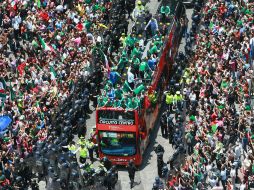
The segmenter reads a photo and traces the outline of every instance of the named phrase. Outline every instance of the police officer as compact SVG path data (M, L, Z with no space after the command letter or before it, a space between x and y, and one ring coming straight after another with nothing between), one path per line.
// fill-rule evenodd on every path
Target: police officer
M112 171L112 188L114 189L116 184L118 180L118 173L117 169L115 165L114 164L110 170Z
M86 163L86 159L88 155L88 151L86 147L84 146L86 145L81 144L81 147L79 148L80 156L80 161L82 164Z
M88 151L90 160L93 164L94 160L93 155L94 144L90 138L86 144Z
M112 174L113 174L111 170L110 170L108 171L107 172L107 173L105 177L105 186L106 186L108 190L112 190L112 184L113 180L112 182L113 178Z
M85 146L86 145L86 141L84 137L85 136L81 136L79 139L78 144L80 145L84 145Z
M136 166L135 166L133 161L132 158L129 162L127 167L130 181L131 183L130 188L132 189L134 187L134 183L135 173L137 170Z
M168 128L167 123L168 115L166 110L162 115L160 120L160 124L161 128L162 137L167 138L168 136Z
M157 165L158 173L159 177L162 177L162 171L164 164L163 157L163 153L161 152L160 151L157 155Z
M164 94L166 97L166 103L170 112L172 112L172 108L174 100L174 95L169 91L165 91Z
M174 124L172 120L173 120L173 117L169 117L168 120L168 132L169 144L172 144L173 142L174 128L175 125Z
M103 164L107 170L110 170L112 166L112 164L110 160L106 157L104 157L102 161L103 163Z
M66 185L67 185L69 180L70 168L68 163L67 162L63 162L60 167L60 171L59 176L60 180L64 182L65 184Z
M161 153L163 153L164 155L165 149L164 151L164 147L159 144L154 150L156 154Z
M154 151L156 152L157 156L157 162L158 174L161 178L162 176L162 169L164 165L163 156L163 155L165 151L163 147L159 144L155 149Z
M175 95L174 96L174 101L176 104L179 111L182 111L182 104L183 98L181 94L180 95L180 91L177 91Z
M73 141L67 146L61 146L64 148L68 148L68 150L72 153L74 153L76 150L75 142Z
M156 177L155 180L155 182L154 182L152 190L157 190L164 189L164 187L163 182L158 178L160 177Z

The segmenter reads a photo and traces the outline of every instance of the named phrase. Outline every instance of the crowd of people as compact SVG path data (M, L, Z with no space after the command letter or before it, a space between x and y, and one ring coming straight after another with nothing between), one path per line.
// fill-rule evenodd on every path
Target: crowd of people
M47 162L43 160L52 157L45 154L54 153L56 157L54 161L62 151L62 146L67 146L72 140L75 131L79 136L84 136L86 131L85 120L90 112L89 105L89 94L96 90L94 86L100 84L106 60L110 59L112 52L118 48L120 35L127 32L128 22L125 16L135 8L135 1L118 0L113 2L108 0L98 1L87 0L79 1L66 0L62 1L53 1L38 0L34 1L21 0L17 1L0 1L0 104L1 116L7 115L12 119L12 123L0 135L0 186L7 188L26 188L34 184L31 180L32 176L41 180L39 171L31 171L32 167L28 167L29 163L22 163L32 158L43 161L43 168ZM31 172L37 172L36 176ZM44 176L49 172L44 172Z
M71 184L60 183L65 179L64 172L59 177L58 164L63 171L68 171L72 183L71 187L79 188L78 174L75 168L79 168L75 153L79 152L83 178L87 184L92 184L91 180L95 180L95 171L92 167L93 151L97 147L90 141L82 142L86 132L84 121L88 117L90 93L95 107L113 106L118 108L137 109L141 104L142 98L153 75L165 37L170 16L170 7L161 5L159 18L153 17L140 0L135 7L134 1L94 1L90 0L80 1L30 1L22 0L18 1L0 1L0 101L1 116L7 115L13 120L7 131L0 132L0 187L17 188L30 186L34 189L38 188L35 182L31 180L33 174L25 160L37 160L43 167L36 167L37 178L41 180L45 173L62 187L67 187ZM253 140L254 120L251 105L253 73L254 37L253 18L254 4L248 1L210 0L203 4L201 0L195 6L193 16L193 24L189 34L185 36L187 40L186 54L189 54L185 70L177 69L183 76L180 82L184 87L184 91L166 92L169 109L162 117L166 119L162 124L163 134L178 152L169 161L171 171L177 170L173 173L169 173L164 166L161 154L164 150L157 150L160 167L159 177L167 176L169 189L237 189L247 189L254 184L253 178L254 173ZM105 157L98 173L102 171L103 182L109 189L115 186L118 174ZM177 108L176 119L178 124L168 130L165 125L175 103ZM177 169L173 168L173 161L184 149L187 154L185 162ZM187 105L187 121L182 120L182 100ZM126 17L130 18L136 23L128 36L128 23ZM72 142L74 130L80 138L79 147ZM136 167L130 163L130 177L133 183ZM95 88L105 78L109 79L100 93L100 87ZM159 178L156 178L155 188L163 185ZM67 152L73 152L66 159ZM190 56L191 49L196 50ZM88 165L87 157L92 161ZM55 161L59 159L59 164Z
M167 186L171 189L195 189L232 190L239 189L243 190L253 188L254 162L253 152L254 128L254 122L252 106L253 60L253 41L254 37L253 18L254 5L252 1L211 0L206 2L198 1L195 5L194 12L192 16L193 23L186 43L192 47L185 50L194 49L193 53L186 62L186 67L182 73L182 79L176 82L182 83L183 88L182 93L186 107L186 111L185 132L177 138L184 138L185 143L183 150L187 152L185 161L168 174L168 179ZM173 134L182 130L180 126L178 129L174 129ZM172 113L172 109L168 112Z

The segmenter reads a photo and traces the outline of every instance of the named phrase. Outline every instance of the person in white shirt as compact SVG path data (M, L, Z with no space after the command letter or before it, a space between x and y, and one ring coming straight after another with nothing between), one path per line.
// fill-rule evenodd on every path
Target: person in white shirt
M236 172L235 165L234 166L233 164L230 172L230 176L232 181L233 189L235 189L235 184L236 176Z
M224 189L219 183L218 181L216 184L217 185L213 187L212 190L223 190Z
M240 190L246 190L246 183L242 182L240 186Z
M134 85L135 77L132 71L131 67L129 67L127 74L127 81L129 85L131 88L132 89L134 89Z
M234 148L235 158L237 160L239 160L241 156L242 148L239 142L237 142L236 145L235 150Z
M216 176L212 176L209 180L210 186L213 188L218 182L218 180Z
M226 189L227 177L227 171L225 166L222 166L221 171L220 173L222 186L225 188L223 189Z
M196 99L196 93L195 95L194 91L191 91L190 95L189 96L190 101L192 104L195 103Z

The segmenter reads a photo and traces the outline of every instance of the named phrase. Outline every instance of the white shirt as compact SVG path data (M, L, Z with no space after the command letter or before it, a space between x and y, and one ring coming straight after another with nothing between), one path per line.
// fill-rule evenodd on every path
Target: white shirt
M235 152L236 159L239 159L241 155L241 148L239 144L238 146L236 146L234 150Z
M222 180L226 180L226 168L225 170L221 171L220 176L221 174L221 178Z
M129 71L131 70L128 70L128 74L127 72L128 78L127 79L128 83L133 83L134 81L134 74Z
M241 184L240 186L240 190L246 190L246 185L245 184Z
M15 16L12 20L13 27L16 31L17 30L19 29L19 25L21 22L21 17L19 16Z
M231 178L236 177L236 170L235 169L231 169L230 174L230 176Z
M209 182L212 188L213 187L216 185L217 181L217 179L209 179Z
M221 186L216 186L211 189L213 190L223 190L223 187Z
M195 101L196 99L196 94L195 93L191 93L189 96L189 97L191 101Z

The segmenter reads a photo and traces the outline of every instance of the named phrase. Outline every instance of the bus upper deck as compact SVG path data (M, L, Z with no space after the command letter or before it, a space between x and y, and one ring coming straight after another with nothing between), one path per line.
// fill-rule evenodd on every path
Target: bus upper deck
M137 18L130 34L126 37L124 33L120 39L122 44L121 49L116 62L107 63L108 79L105 84L101 94L98 98L98 108L103 107L107 107L122 108L128 110L137 110L143 107L144 101L144 97L149 95L149 101L156 101L156 94L152 93L153 88L150 86L154 83L152 81L157 80L161 73L158 68L164 68L165 60L160 64L160 59L163 54L165 54L165 50L170 53L166 56L174 56L175 48L173 48L174 44L173 39L173 35L180 35L180 33L176 34L172 34L172 30L176 31L177 22L179 26L179 20L180 16L177 16L177 12L183 12L183 9L177 8L182 6L178 5L174 15L166 15L159 13L149 19L145 13L141 15ZM153 32L151 21L157 28L154 34ZM166 58L170 60L170 57Z

